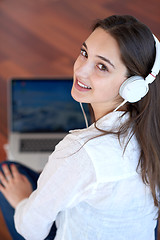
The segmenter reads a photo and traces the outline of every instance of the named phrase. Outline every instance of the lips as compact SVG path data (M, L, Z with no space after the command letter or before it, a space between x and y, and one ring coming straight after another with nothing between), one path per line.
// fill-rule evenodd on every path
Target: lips
M80 91L87 91L91 90L91 87L81 82L77 79L76 80L75 85L76 89L78 89Z
M90 89L92 89L90 87L84 84L77 80L78 85L83 88Z

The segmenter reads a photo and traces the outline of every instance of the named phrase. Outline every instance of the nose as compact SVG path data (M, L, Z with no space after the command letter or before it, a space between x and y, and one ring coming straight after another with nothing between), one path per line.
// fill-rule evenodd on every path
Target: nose
M84 79L89 77L91 74L92 70L91 63L90 65L89 61L80 62L80 63L77 61L76 60L74 67L74 71L77 76Z

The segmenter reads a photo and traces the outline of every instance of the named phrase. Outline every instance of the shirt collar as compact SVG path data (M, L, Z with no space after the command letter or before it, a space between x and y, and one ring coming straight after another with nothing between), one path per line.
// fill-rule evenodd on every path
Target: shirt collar
M96 122L96 126L101 129L107 130L111 130L111 129L113 130L118 128L123 124L129 119L129 113L125 113L124 111L118 111L114 112L111 112L101 118Z

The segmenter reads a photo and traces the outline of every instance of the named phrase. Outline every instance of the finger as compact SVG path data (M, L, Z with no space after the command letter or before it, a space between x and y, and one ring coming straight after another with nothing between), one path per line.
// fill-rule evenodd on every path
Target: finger
M5 175L6 180L9 182L13 177L10 175Z
M9 165L4 164L3 166L2 164L2 170L3 168L4 175L8 181L12 178L12 174L8 166Z
M19 176L20 174L15 164L11 164L11 166L10 166L13 177L14 178L20 177Z
M0 190L2 193L3 195L5 193L5 189L4 185L0 184Z
M8 182L7 181L3 173L0 171L0 180L3 186L6 186Z

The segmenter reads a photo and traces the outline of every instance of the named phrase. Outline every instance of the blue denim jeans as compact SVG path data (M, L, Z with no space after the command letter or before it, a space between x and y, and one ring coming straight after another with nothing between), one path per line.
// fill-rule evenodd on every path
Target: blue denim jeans
M16 231L14 223L14 218L13 218L15 210L14 209L5 198L1 192L0 193L0 207L5 221L11 236L13 240L26 240ZM6 161L5 161L0 164L0 171L2 171L1 165L5 163L6 164L10 167L11 164L15 164L20 173L21 173L27 177L30 182L32 186L33 190L35 190L37 186L37 181L40 174L40 173L34 171L28 168L27 167L16 162ZM56 234L56 227L54 222L53 224L49 234L45 239L46 240L53 240Z
M157 224L155 231L155 240L158 240L158 221Z

